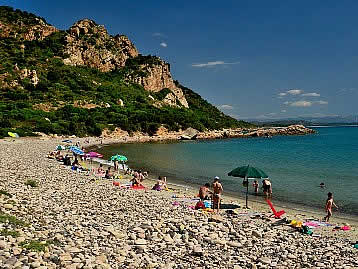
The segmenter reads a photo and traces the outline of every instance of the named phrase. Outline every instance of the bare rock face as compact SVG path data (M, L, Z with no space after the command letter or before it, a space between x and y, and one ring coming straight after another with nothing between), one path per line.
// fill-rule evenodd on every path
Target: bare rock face
M149 64L141 65L140 68L147 75L140 76L132 75L128 75L127 79L144 87L148 91L154 92L158 92L165 88L169 89L172 93L168 93L166 97L163 100L164 103L171 106L183 106L187 108L189 107L186 99L183 92L180 88L176 86L170 72L170 65L164 61L160 61L160 64L150 65Z
M138 52L134 45L126 36L118 35L114 37L108 34L108 33L104 26L98 25L93 21L88 19L84 19L77 22L70 28L66 37L66 45L65 54L69 55L69 57L64 59L64 63L68 65L79 66L85 65L99 70L103 72L107 72L125 66L125 63L128 58L137 56Z
M53 33L59 30L53 26L46 23L42 20L40 18L36 18L37 23L32 25L27 25L20 21L16 23L9 24L2 22L0 17L0 38L19 38L23 40L31 41L36 40L42 40Z
M36 70L29 70L25 68L18 71L21 73L19 75L21 79L29 78L32 85L36 86L38 84L39 80Z

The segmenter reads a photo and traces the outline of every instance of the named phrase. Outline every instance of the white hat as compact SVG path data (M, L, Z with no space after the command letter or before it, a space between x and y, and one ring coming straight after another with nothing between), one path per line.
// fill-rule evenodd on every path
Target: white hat
M221 179L217 176L216 176L213 178L218 180Z

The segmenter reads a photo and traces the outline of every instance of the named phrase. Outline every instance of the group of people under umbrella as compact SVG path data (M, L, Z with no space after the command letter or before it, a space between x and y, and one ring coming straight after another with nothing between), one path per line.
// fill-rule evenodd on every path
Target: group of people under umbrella
M244 179L243 184L246 188L246 208L248 208L249 179L254 179L253 187L256 195L258 192L259 184L257 180L259 179L263 179L263 191L267 198L272 195L272 186L267 174L260 169L248 165L246 166L242 166L235 169L228 173L229 176L238 177ZM207 183L199 188L199 196L200 200L197 205L198 208L204 208L204 200L212 199L212 209L219 211L220 207L221 197L223 191L223 187L218 177L216 176L212 185L212 191L210 190L211 184Z
M91 151L86 153L83 148L80 148L80 144L78 141L74 146L72 140L66 139L66 140L61 141L67 145L57 145L54 152L52 152L47 156L55 158L60 161L64 162L64 164L68 166L72 166L72 170L91 170L86 167L81 166L79 162L79 158L82 160L91 160L91 161L95 158L101 158L104 156L97 152ZM117 154L110 157L109 161L113 162L115 171L119 170L119 164L122 164L122 169L124 169L124 163L128 161L127 157ZM101 174L104 177L111 178L111 172L110 167L105 171L104 171L102 163L96 172L97 175ZM67 153L64 157L60 151L67 150L73 154L74 159L75 160L71 161L71 156ZM100 172L103 170L103 173Z

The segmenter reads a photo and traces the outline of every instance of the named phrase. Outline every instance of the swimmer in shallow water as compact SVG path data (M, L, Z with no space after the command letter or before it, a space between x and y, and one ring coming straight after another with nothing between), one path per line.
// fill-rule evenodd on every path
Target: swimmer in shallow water
M325 188L325 183L321 182L320 185L321 188Z

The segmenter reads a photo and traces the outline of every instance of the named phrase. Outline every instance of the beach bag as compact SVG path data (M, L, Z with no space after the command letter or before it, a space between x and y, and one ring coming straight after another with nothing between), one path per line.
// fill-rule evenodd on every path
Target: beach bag
M205 206L203 202L202 201L198 201L196 205L195 204L195 208L196 210L201 209L205 209Z

